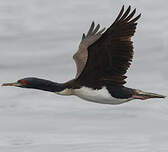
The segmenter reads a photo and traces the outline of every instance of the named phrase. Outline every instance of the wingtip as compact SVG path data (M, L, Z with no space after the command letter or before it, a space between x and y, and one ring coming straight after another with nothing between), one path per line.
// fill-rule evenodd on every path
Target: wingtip
M125 13L128 12L128 13L127 16L131 10L131 7L130 4Z
M125 6L123 5L121 9L122 10L124 11Z
M141 13L138 15L139 17L140 18L142 14Z
M95 24L95 23L94 19L91 23L91 24L90 28L94 28Z
M132 11L135 13L136 13L136 8Z
M83 41L85 38L85 33L83 33L82 38Z
M136 17L137 19L137 20L141 17L141 13Z

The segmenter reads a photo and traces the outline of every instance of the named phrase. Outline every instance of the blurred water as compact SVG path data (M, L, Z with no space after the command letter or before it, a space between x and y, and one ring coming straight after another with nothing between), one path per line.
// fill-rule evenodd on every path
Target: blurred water
M34 76L49 79L60 82L64 82L73 78L76 70L72 58L72 54L76 51L83 32L86 32L92 20L104 26L108 27L114 20L123 4L132 6L137 8L137 14L142 12L142 16L139 22L136 33L134 38L135 54L133 63L128 73L128 81L127 86L160 93L167 95L168 84L167 79L168 74L167 70L168 62L167 44L168 34L167 30L168 22L168 4L166 0L155 1L149 0L139 0L135 1L131 0L126 1L113 1L107 0L102 2L101 0L89 1L76 0L72 1L60 0L55 1L35 0L17 0L13 1L9 0L0 0L0 54L0 73L0 83L14 81L21 78L29 76ZM21 152L25 151L32 152L54 151L91 152L112 152L110 151L120 152L124 151L131 152L147 152L151 151L156 152L166 152L168 149L168 129L168 113L167 100L148 100L144 102L138 100L118 106L101 105L87 102L75 97L61 97L51 93L17 88L0 88L0 151L5 152Z

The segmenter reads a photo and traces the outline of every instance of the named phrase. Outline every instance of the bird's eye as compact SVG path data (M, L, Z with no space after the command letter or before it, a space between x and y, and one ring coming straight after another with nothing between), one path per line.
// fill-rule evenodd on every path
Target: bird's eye
M23 84L25 85L29 84L24 80L19 80L18 82Z

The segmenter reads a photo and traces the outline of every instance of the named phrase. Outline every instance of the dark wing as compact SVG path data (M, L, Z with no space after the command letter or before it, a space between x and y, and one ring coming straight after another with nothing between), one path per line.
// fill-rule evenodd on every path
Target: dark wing
M87 83L85 82L92 83L96 83L102 81L107 81L117 85L122 85L127 82L124 81L125 77L126 78L125 74L131 63L133 56L133 43L130 38L134 35L137 23L135 22L140 18L141 14L134 18L133 17L136 11L136 9L134 9L130 14L131 7L129 6L127 10L124 12L124 6L123 6L118 16L114 22L102 35L97 41L90 46L88 48L88 59L85 67L82 72L77 79L77 81L79 80L82 84L82 82Z

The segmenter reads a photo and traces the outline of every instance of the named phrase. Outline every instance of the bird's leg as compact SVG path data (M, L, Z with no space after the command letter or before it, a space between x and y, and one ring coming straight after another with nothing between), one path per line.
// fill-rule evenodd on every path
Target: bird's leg
M132 97L135 99L139 99L143 100L148 99L143 96L133 95Z

